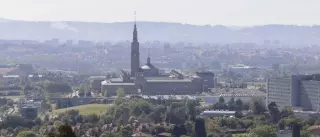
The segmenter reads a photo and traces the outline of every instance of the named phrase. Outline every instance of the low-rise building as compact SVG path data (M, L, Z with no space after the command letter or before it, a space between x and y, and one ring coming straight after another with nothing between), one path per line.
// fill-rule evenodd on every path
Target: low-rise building
M207 117L211 118L218 117L235 117L235 115L236 111L228 111L212 110L206 110L208 111L204 111L201 113L200 114L201 117Z
M26 119L33 119L37 118L38 114L38 108L35 106L24 106L20 108L20 112L22 117Z

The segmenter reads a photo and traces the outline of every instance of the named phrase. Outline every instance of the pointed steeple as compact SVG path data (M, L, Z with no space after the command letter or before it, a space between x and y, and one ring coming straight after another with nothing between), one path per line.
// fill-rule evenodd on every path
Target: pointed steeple
M133 40L131 44L131 76L135 76L137 71L138 72L139 72L140 64L139 49L138 34L136 24L136 20L134 24L133 36Z
M135 15L134 25L133 38L133 42L138 42L138 34L136 24L136 12L134 13Z
M137 30L136 23L134 25L133 38L133 42L138 42L138 34Z

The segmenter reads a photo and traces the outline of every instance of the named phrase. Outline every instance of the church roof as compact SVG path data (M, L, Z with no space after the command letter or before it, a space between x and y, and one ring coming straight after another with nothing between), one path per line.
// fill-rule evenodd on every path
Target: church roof
M193 81L190 79L148 79L147 82L150 83L190 83Z
M141 65L141 69L145 70L150 69L158 69L150 63L148 63L146 64L142 66Z
M148 69L152 69L147 65L145 65L140 68L145 70Z

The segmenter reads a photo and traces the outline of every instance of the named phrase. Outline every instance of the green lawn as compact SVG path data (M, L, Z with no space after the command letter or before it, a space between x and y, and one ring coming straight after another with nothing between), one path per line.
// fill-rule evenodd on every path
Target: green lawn
M60 109L57 109L53 110L53 114L65 113L68 110L78 110L81 115L82 115L98 114L98 115L105 112L106 112L108 105L106 104L86 104L88 105L83 105L72 107Z

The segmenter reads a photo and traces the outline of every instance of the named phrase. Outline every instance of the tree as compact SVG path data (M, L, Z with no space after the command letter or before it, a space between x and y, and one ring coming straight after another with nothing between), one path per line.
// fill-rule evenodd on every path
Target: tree
M109 132L105 132L101 134L100 137L117 137L117 134L115 133Z
M119 133L121 137L131 137L132 135L132 127L128 125L126 126L125 126L121 128Z
M186 114L188 117L188 119L194 121L196 117L196 110L197 102L194 100L186 100L185 103L186 110Z
M285 121L286 120L282 119L278 122L278 126L279 130L284 130L286 125L285 126Z
M224 110L228 108L228 107L225 103L225 101L223 97L220 97L218 102L213 105L213 108L216 109L220 110L220 109Z
M179 137L183 135L186 135L187 134L187 130L185 126L183 125L178 125L180 126L176 125L175 125L172 130L172 133L171 133L173 137Z
M300 136L303 137L311 137L311 134L307 131L303 130L300 132Z
M56 82L46 82L44 85L45 90L49 93L70 93L72 92L72 88L71 87L68 83Z
M280 121L280 112L278 108L278 107L275 102L272 102L268 104L268 109L270 114L272 118L272 122L275 124L278 123L279 119Z
M58 130L59 134L58 132L58 137L76 137L76 136L71 127L72 126L67 125L63 125L59 127Z
M116 92L117 92L117 96L118 98L125 97L125 92L123 88L118 88Z
M58 135L56 133L52 132L51 132L47 134L43 137L58 137Z
M281 110L280 114L282 119L283 118L288 117L293 115L293 111L292 111L291 107L285 107Z
M24 131L20 132L17 136L18 137L37 137L37 135L31 131Z
M199 137L206 137L206 132L204 119L198 118L195 120L195 128L196 136Z
M263 114L265 111L266 110L262 102L262 101L257 98L253 98L250 105L250 108L254 114Z
M79 90L79 94L78 92L79 96L84 96L85 92L85 85L83 84L81 84Z
M219 103L225 103L225 101L223 97L219 97Z
M231 111L235 110L236 107L235 104L236 106L235 101L233 97L229 100L228 105L228 109Z
M250 132L251 136L256 137L276 137L277 135L276 131L276 127L275 127L271 125L260 125L262 126L258 126L250 130Z
M237 99L235 103L235 110L240 111L243 109L243 103L241 99Z
M171 132L172 137L179 137L183 134L180 133L180 129L178 125L174 125L173 129L172 130L172 134Z
M54 127L54 128L58 129L59 127L63 125L63 122L59 121L55 121L53 125Z

